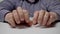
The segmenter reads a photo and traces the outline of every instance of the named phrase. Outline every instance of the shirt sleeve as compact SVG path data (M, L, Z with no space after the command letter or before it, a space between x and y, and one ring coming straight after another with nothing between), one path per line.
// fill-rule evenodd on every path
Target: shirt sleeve
M58 20L60 20L60 0L48 0L47 4L48 6L47 7L48 11L57 13L58 15Z
M4 1L0 2L0 22L4 22L5 18L5 15L10 12L12 12L10 11L14 8L14 4L13 0L2 0Z

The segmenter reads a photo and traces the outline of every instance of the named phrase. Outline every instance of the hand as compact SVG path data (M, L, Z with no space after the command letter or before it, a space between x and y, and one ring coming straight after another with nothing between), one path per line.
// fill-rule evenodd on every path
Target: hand
M16 8L18 9L12 11L12 12L7 14L5 17L5 21L6 21L13 27L17 26L16 25L16 24L20 24L22 20L23 22L25 20L27 24L29 21L29 14L27 10L24 10L20 7Z
M42 11L36 11L34 14L33 20L33 24L36 24L37 23L41 25L42 26L48 26L52 24L52 22L56 21L58 18L57 14L54 12L48 12L44 10L40 10Z

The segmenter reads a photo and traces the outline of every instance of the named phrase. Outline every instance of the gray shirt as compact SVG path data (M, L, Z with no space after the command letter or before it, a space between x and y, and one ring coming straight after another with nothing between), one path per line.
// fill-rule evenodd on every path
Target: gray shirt
M36 3L35 4L31 4L24 0L25 1L19 0L3 0L0 4L0 21L3 22L5 18L5 15L9 12L10 12L18 7L20 7L24 9L29 11L30 15L30 17L33 17L34 12L36 11L43 10L47 10L49 12L56 12L58 15L58 20L60 20L60 4L59 0L40 0Z

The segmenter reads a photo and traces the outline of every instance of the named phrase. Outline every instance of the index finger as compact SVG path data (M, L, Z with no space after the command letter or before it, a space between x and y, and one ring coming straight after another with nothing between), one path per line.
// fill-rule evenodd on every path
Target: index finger
M36 24L39 14L39 11L36 11L34 14L33 20L33 24Z
M21 21L25 20L24 19L23 10L21 7L18 7L17 10L18 13Z
M24 14L24 18L27 23L29 23L30 22L29 17L29 12L27 10L23 10Z

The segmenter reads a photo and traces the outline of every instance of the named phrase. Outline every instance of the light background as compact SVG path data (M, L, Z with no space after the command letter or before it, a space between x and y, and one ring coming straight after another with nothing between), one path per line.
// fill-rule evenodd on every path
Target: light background
M29 28L17 29L19 28L10 28L10 26L6 23L4 23L0 22L0 34L60 34L60 22L56 24L56 26L52 28L47 28L37 27L33 26Z

